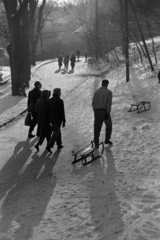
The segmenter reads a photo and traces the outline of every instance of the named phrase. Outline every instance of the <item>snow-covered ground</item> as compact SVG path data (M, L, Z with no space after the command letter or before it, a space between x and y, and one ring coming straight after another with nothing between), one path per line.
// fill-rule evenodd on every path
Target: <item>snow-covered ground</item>
M30 140L26 139L28 128L24 126L24 118L18 119L14 122L0 129L0 240L99 240L160 240L160 120L160 94L158 81L156 77L150 77L150 73L142 66L135 65L129 87L125 84L125 67L118 68L105 76L110 82L109 87L113 92L113 104L112 108L113 130L112 138L114 145L110 147L106 146L102 157L84 167L80 162L72 166L72 151L84 146L93 139L93 114L91 106L91 102L94 91L100 87L103 77L95 77L96 71L89 70L86 64L83 59L76 64L75 73L61 71L61 74L57 70L57 63L51 63L41 67L38 71L32 74L32 85L38 78L42 83L44 89L52 89L60 86L65 105L67 122L66 126L62 131L64 148L60 152L55 149L53 155L48 155L45 149L45 142L38 153L34 148L37 138ZM137 100L145 90L152 106L149 111L138 114L136 112L128 113L132 96ZM100 138L104 140L104 126ZM27 98L22 100L25 107ZM133 77L137 79L136 83L132 81ZM9 113L5 109L3 116Z
M4 67L4 66L0 69L0 73L4 74L3 75L3 80L8 79L10 80L5 84L1 86L0 87L0 125L1 127L4 123L8 122L16 117L17 117L17 115L23 112L26 108L26 101L25 97L16 96L12 96L11 91L11 86L10 71L9 67ZM32 72L31 77L32 81L30 83L30 88L32 88L34 83L34 81L39 80L39 76L37 75L37 71L41 65L45 65L45 64L50 62L54 62L54 60L46 60L48 61L41 62L37 62L37 63L36 67L32 67L31 72ZM26 89L27 94L29 90L30 89Z

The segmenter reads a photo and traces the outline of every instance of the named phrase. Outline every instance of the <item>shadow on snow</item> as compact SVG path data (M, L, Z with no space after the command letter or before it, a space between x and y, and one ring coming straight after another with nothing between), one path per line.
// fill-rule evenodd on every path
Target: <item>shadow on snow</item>
M99 240L106 239L119 240L119 235L123 233L125 226L122 217L119 201L116 194L115 190L116 172L114 160L111 149L111 147L105 147L105 156L98 159L94 161L87 166L82 166L81 168L77 169L75 164L73 172L76 174L81 175L82 179L90 173L94 174L93 175L92 183L90 191L91 191L90 200L90 212L93 224L94 224L94 229L93 231L94 237L97 236ZM107 162L107 167L105 166Z
M29 141L29 140L20 142L16 145L13 154L3 168L0 173L0 182L4 181L0 186L0 197L1 201L4 198L1 208L0 232L6 234L11 228L14 232L15 239L22 239L22 236L25 236L25 239L29 239L33 233L33 228L39 224L43 217L47 206L56 184L56 177L52 176L52 171L57 160L59 156L60 151L56 151L50 159L47 155L48 154L45 150L40 156L35 153L34 155L30 156L32 152L31 147L36 143L37 139L32 140L34 141ZM26 163L29 158L30 162Z

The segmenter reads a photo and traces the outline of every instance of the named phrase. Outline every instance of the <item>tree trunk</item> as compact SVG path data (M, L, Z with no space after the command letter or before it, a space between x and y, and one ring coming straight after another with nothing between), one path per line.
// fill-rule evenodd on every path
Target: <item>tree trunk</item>
M29 32L28 15L28 10L27 8L23 14L22 19L22 49L23 65L23 80L25 84L26 87L29 87L30 73L31 75L30 66L30 53L29 36Z
M137 23L138 28L140 32L141 36L144 46L144 47L146 51L147 57L150 64L151 70L152 71L154 71L154 69L150 55L146 44L144 36L142 31L137 17L136 12L133 5L132 0L129 0L129 2L131 6L135 19Z
M39 39L41 33L42 25L42 20L43 10L45 6L46 2L46 0L43 0L39 8L37 23L37 27L35 27L35 21L33 13L34 15L34 9L36 5L36 2L32 2L31 8L32 8L31 10L30 21L32 21L31 23L32 27L30 36L31 50L31 63L32 65L36 65L36 50L38 45ZM35 32L36 30L36 34Z
M23 80L24 74L24 65L25 65L22 48L23 47L22 40L22 33L24 30L24 26L22 26L22 20L23 12L25 15L25 11L28 7L28 5L31 0L25 0L21 1L13 0L12 1L8 0L3 0L3 1L5 8L9 26L10 38L10 46L8 46L8 47L10 58L11 77L12 81L12 96L21 95L19 96L24 95L25 97L24 79ZM26 47L26 54L27 52L28 51Z
M19 18L14 16L15 17L11 17L10 22L10 28L11 46L11 50L10 65L11 69L12 85L12 96L14 96L19 95L19 91L22 83L23 83L23 65L21 47L21 29L20 20Z
M120 10L121 22L120 20L121 35L121 41L122 55L125 56L125 28L124 15L125 17L124 8L124 4L123 0L119 0Z
M35 57L36 53L35 44L35 14L38 2L37 0L32 0L30 3L30 12L29 16L30 30L30 35L29 33L30 39L30 61L31 65L35 66L36 65L36 61Z
M128 0L125 0L125 49L126 65L126 81L127 83L130 79L129 68L129 35L128 20Z
M33 38L31 41L31 65L36 66L36 53L35 42Z

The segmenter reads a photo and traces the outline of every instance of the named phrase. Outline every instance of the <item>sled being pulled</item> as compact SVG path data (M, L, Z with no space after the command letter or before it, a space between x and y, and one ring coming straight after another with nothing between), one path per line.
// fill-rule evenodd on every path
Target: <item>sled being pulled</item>
M73 159L72 164L74 164L80 161L82 161L82 164L85 165L98 158L102 156L104 149L104 144L102 141L99 145L99 149L95 149L94 147L94 143L92 140L91 143L85 147L74 153L73 152L74 160Z

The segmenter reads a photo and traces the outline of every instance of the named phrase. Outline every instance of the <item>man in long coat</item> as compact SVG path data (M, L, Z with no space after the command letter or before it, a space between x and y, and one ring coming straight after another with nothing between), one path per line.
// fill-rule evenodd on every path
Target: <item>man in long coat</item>
M76 59L75 55L73 53L71 57L72 58L70 58L72 70L74 70Z
M28 112L31 112L32 117L32 121L30 126L28 134L28 138L32 138L36 136L32 134L32 133L37 123L37 113L35 109L36 103L39 98L40 98L41 94L41 90L40 90L42 86L40 82L38 81L37 80L34 84L35 87L29 92L28 97L27 106L28 104Z
M61 126L64 127L65 127L65 123L66 121L65 116L64 103L62 99L60 98L61 94L61 89L59 88L55 88L53 91L53 97L48 100L48 104L49 118L52 128L53 133L50 139L47 143L47 145L46 150L51 153L52 153L51 149L54 145L56 141L57 143L58 150L59 149L63 148L61 136Z
M48 90L44 90L41 92L41 96L40 99L38 99L36 103L37 121L38 126L37 127L37 135L39 138L38 142L36 143L35 147L39 152L39 145L42 145L43 141L44 143L45 138L49 141L51 133L50 123L49 122L48 105L48 100L50 96L50 91Z

